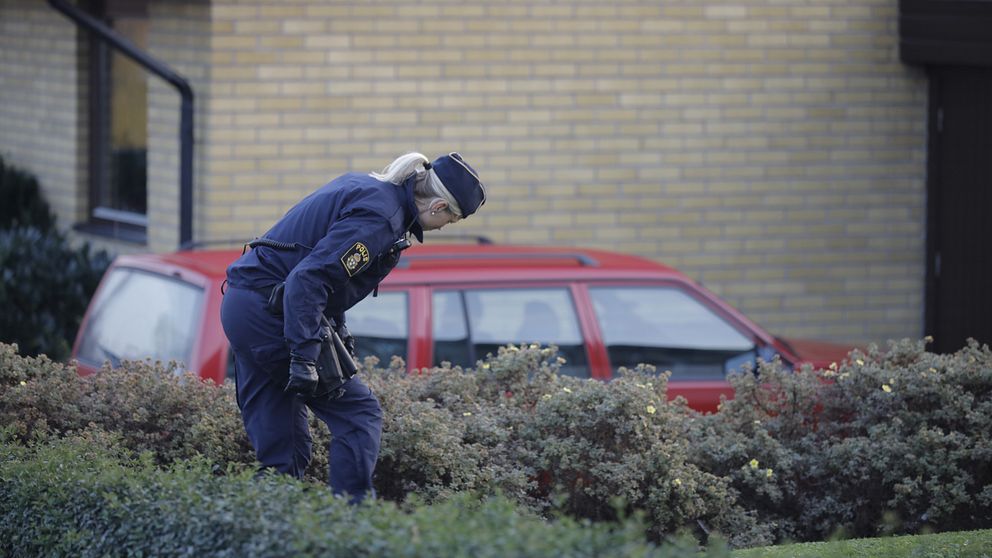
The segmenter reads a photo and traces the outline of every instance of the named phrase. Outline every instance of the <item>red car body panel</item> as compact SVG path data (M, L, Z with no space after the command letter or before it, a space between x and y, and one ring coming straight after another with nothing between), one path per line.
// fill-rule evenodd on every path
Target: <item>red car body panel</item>
M400 290L408 293L409 311L407 365L411 371L432 366L432 290L471 287L502 288L544 286L568 287L574 300L592 377L604 380L611 378L613 373L588 290L590 286L676 285L757 343L773 347L790 366L808 362L819 368L844 359L850 347L829 343L805 340L785 341L777 339L732 307L673 268L642 258L599 250L495 245L425 245L411 248L404 253L399 265L382 283L381 292ZM182 280L201 288L204 293L200 324L188 367L205 379L223 383L228 367L228 344L220 322L221 289L227 266L242 254L239 250L193 251L118 257L111 266L137 268ZM725 380L707 381L672 381L669 385L669 397L684 396L694 408L704 411L714 411L721 396L733 397L732 389ZM80 374L92 373L101 363L79 361ZM88 308L73 349L76 357L81 337L91 316Z

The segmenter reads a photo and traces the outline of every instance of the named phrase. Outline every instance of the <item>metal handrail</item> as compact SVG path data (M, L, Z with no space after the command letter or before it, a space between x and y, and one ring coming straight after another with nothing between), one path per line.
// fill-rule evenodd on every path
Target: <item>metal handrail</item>
M193 157L194 135L193 119L194 95L189 82L181 75L162 62L152 57L125 37L119 34L98 19L75 6L62 0L48 0L49 5L82 27L95 34L137 63L175 87L181 96L180 139L180 247L192 242L193 178Z

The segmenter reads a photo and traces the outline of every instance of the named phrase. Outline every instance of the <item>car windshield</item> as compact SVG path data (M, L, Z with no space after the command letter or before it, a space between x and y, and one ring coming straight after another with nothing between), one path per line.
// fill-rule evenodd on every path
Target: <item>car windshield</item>
M594 287L589 290L611 363L614 368L635 366L640 363L654 364L660 371L671 370L673 379L717 379L755 358L755 345L752 340L696 299L675 287Z
M203 294L201 288L174 278L129 268L115 268L108 274L98 295L92 304L90 315L81 336L77 358L82 361L97 364L108 361L116 367L122 359L134 360L151 359L166 362L175 361L189 365L194 341L197 336L196 325Z

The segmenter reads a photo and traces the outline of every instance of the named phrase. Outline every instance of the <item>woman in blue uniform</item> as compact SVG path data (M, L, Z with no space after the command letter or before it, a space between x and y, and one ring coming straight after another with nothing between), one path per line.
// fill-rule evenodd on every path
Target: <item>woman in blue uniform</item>
M380 173L348 173L332 181L299 202L227 270L227 288L221 310L223 327L234 351L238 402L248 436L262 466L301 478L311 458L311 439L307 421L307 407L326 423L332 434L329 482L335 493L346 495L356 502L373 493L372 476L379 449L383 413L377 399L357 376L329 394L318 391L318 361L323 333L330 324L348 347L354 347L345 325L345 311L371 293L399 260L399 249L411 234L422 242L424 230L435 230L473 214L486 201L485 189L476 172L457 152L433 160L414 152L395 159Z

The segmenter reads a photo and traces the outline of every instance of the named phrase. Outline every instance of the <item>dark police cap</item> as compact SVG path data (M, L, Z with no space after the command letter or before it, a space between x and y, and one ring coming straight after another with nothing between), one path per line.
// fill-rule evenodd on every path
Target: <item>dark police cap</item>
M487 200L484 186L479 178L478 174L456 151L447 155L438 157L431 165L438 177L457 202L462 212L462 217L466 217L474 213Z

